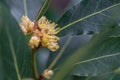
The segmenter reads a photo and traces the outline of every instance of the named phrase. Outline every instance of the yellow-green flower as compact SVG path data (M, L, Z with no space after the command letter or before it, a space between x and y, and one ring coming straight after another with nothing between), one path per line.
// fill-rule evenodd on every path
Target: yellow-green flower
M30 32L31 32L34 26L34 22L31 21L27 16L23 16L21 19L22 22L20 24L21 28L25 35Z
M59 37L56 36L56 35L59 30L60 29L56 28L57 24L53 23L50 21L44 16L43 16L36 22L34 22L30 21L30 20L27 16L23 16L21 20L22 20L22 23L20 23L21 28L23 31L25 35L29 33L29 32L33 32L33 35L30 40L29 44L31 48L34 48L39 46L40 44L45 47L51 50L51 51L55 51L60 48L59 47L58 43Z

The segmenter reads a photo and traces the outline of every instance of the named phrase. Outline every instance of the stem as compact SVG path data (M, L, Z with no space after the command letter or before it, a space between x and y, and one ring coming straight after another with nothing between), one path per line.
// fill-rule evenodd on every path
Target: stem
M33 49L32 52L32 64L33 68L32 66L33 70L33 73L36 80L40 79L39 78L39 76L37 71L36 58L36 49Z
M36 21L39 20L40 17L45 13L48 8L50 0L45 0L44 4L43 5L38 14L36 18Z
M113 5L104 9L100 10L101 11L96 12L84 17L72 22L69 24L68 24L60 29L59 32L73 25L86 19L98 14L112 8L117 6L120 5L120 3Z
M48 69L52 69L57 62L60 58L65 50L69 44L72 38L71 36L70 36L63 47L60 51L56 58L54 60L48 68Z
M27 16L27 1L25 0L23 0L24 11L24 15Z

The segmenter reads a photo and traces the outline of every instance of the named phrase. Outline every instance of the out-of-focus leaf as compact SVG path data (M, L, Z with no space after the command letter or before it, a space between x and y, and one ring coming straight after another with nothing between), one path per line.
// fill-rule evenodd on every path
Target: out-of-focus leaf
M2 72L3 74L2 66L2 62L1 58L2 60L1 56L1 52L0 54L0 80L3 80L3 76ZM0 6L0 24L2 21L1 13L2 14L1 12L2 6ZM1 26L0 29L0 35L2 31L1 30ZM0 47L0 52L1 50L1 45ZM1 4L0 3L0 5L1 5Z
M13 17L14 15L18 22L19 21L20 21L21 18L24 14L25 16L24 11L23 0L5 0L9 6L10 8L11 13L12 11ZM30 19L35 20L36 17L38 12L42 5L44 1L45 0L33 0L35 1L31 0L26 0L27 2L26 1L27 5L27 9L28 15Z
M2 64L2 59L0 54L0 80L3 80L3 75ZM0 50L1 52L1 48L0 46Z
M116 74L114 72L114 70L120 66L120 61L118 60L120 57L120 51L119 47L120 49L119 43L120 45L120 38L109 38L102 43L101 44L98 48L94 55L92 55L91 59L97 58L94 60L88 60L88 62L83 61L83 64L81 61L81 65L79 62L79 67L78 65L76 69L73 73L73 75L82 76L90 76L88 75L95 76L100 76L101 74L101 77L106 75L107 73L107 76L109 72L112 73ZM108 55L112 55L110 56L99 59L97 59L99 56L102 57Z
M104 31L99 34L95 36L87 43L82 47L78 49L69 57L65 60L59 68L55 75L53 76L52 80L56 80L56 79L60 80L64 80L69 73L74 67L76 62L86 60L88 57L89 59L91 55L95 55L95 54L98 50L99 47L103 47L100 45L102 44L106 41L108 40L109 36L113 34L116 30L117 29L118 29L118 27L116 28L107 30L108 31ZM119 41L119 37L117 40ZM118 43L117 45L119 45Z
M70 80L86 80L86 77L84 76L72 76L72 79Z
M119 80L120 79L120 75L116 75L112 74L111 75L107 74L109 75L98 76L94 77L90 77L88 80Z
M63 30L60 34L61 35L65 35L69 33L77 35L81 34L85 33L83 34L88 34L90 32L94 32L92 33L99 32L102 28L103 30L108 28L109 26L114 25L115 25L119 24L118 19L119 21L119 17L120 11L119 12L120 5L119 5L117 6L116 6L112 8L100 13L89 18L84 20L83 21L76 24L72 26L67 29ZM62 27L76 20L84 17L96 12L106 8L110 6L114 5L120 2L119 0L97 0L99 1L93 0L84 0L78 4L71 9L66 12L61 19L58 24L59 24L60 27ZM108 27L106 27L107 25Z
M70 80L119 80L120 78L120 76L118 75L111 74L113 75L105 74L107 75L98 76L100 75L96 76L72 76L72 79Z
M0 65L2 65L2 69L3 73L2 73L4 80L21 80L23 78L32 77L32 70L31 57L31 53L30 49L27 44L27 42L24 35L23 35L21 30L16 20L15 20L6 6L5 2L3 1L5 0L0 0L0 29L0 57L1 57L0 59L1 63ZM0 72L1 74L1 70Z

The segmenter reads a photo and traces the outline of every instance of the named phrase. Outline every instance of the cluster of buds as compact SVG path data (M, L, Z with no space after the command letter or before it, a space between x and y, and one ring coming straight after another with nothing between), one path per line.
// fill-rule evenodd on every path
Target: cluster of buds
M32 48L34 48L39 47L40 43L43 47L46 47L52 51L57 51L55 50L59 49L59 46L57 42L58 42L59 39L60 38L55 35L59 32L59 28L54 28L58 25L54 23L53 23L48 20L47 19L45 16L41 17L37 22L32 22L27 16L23 16L21 20L23 21L20 23L20 26L25 35L27 35L27 34L32 32L33 34L29 42L29 46Z

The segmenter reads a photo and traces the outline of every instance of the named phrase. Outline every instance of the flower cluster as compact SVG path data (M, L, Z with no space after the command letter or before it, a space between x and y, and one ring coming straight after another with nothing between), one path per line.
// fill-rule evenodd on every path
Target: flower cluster
M33 33L33 34L29 42L29 46L32 48L40 47L39 46L40 44L45 47L46 47L52 51L57 51L55 50L59 49L59 46L57 42L58 42L59 38L59 37L56 36L57 32L59 32L59 28L54 28L58 25L54 23L53 23L48 20L47 19L45 16L41 17L37 22L32 22L27 16L23 16L21 20L23 21L20 23L20 26L25 35L26 35L31 32Z

